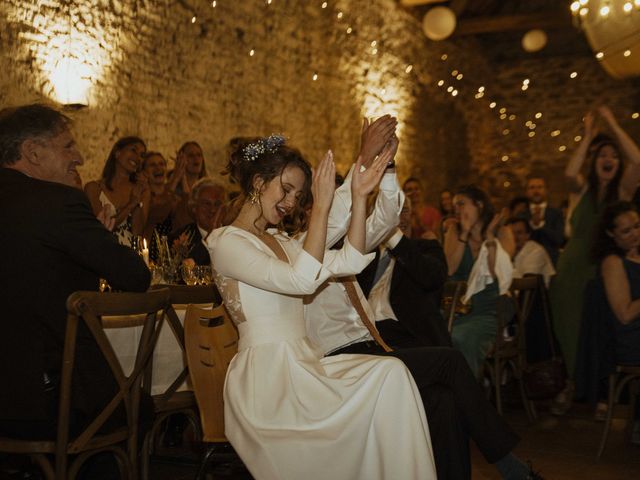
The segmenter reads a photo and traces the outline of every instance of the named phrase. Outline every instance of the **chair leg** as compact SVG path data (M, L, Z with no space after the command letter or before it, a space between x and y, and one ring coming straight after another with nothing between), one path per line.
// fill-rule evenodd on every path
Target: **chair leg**
M632 432L636 414L636 408L638 395L640 392L640 378L634 378L629 384L629 414L625 430L625 434L628 441L631 441Z
M615 394L618 375L612 373L609 377L609 383L608 404L607 415L599 447L597 454L597 458L600 459L604 450L607 440L612 421L613 415L613 410L615 402Z
M204 476L206 472L206 468L210 462L216 450L216 444L212 443L207 446L207 450L200 463L198 471L196 475L195 480L204 480Z
M32 461L38 465L47 480L55 480L55 473L53 468L50 462L45 455L41 454L33 454L29 457L31 457Z

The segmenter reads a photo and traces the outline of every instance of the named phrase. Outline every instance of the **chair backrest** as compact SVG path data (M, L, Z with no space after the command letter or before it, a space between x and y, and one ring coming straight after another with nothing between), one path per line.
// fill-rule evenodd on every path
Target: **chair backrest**
M210 310L205 310L193 305L189 305L185 317L185 334L187 358L191 380L200 412L203 431L203 439L207 442L223 442L227 440L224 434L224 415L223 392L225 377L230 362L237 352L238 340L238 335L227 314L225 308L221 305Z
M107 444L127 441L131 461L135 465L141 384L145 366L152 354L162 322L162 316L157 312L165 312L170 305L170 295L167 289L141 293L104 293L85 291L76 292L70 295L67 300L68 317L65 338L60 386L60 397L58 430L56 444L56 468L59 475L59 457L72 453L77 453ZM77 331L80 322L84 322L105 358L118 386L117 392L104 408L78 436L69 443L68 423L71 395L71 382L75 359ZM106 335L102 321L103 316L142 316L143 331L139 342L133 371L126 376L112 346ZM114 412L122 403L125 407L127 422L126 427L112 434L101 436L102 440L96 441L96 434ZM125 326L138 326L133 322Z
M183 325L178 316L173 306L176 305L207 304L212 303L215 305L220 303L220 296L214 284L206 285L196 285L192 286L184 285L166 284L168 285L155 285L152 289L164 288L168 288L170 292L171 304L166 313L166 323L171 329L178 345L186 353L185 342ZM189 375L188 369L186 361L184 367L168 388L161 394L155 396L154 399L157 409L163 409L168 403ZM151 391L153 361L151 361L145 375L144 387L146 391Z
M456 306L459 305L462 297L466 291L467 285L465 281L448 280L444 285L443 290L443 314L447 321L448 328L448 332L451 333L454 319L455 319L456 310Z

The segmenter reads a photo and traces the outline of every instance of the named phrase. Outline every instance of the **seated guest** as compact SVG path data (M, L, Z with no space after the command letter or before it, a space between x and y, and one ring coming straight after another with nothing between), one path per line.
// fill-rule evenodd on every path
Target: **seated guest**
M94 214L98 216L107 204L115 212L114 217L115 227L113 231L122 245L134 247L134 237L142 234L147 218L150 200L150 192L146 176L140 172L142 161L142 156L146 150L146 146L142 139L135 137L123 137L114 144L105 164L100 180L89 182L85 187L85 191L90 201Z
M531 239L537 242L545 248L555 266L559 253L559 249L564 242L564 218L561 210L552 207L548 205L547 191L545 179L541 176L537 175L533 175L527 179L526 188L526 194L529 201L528 210L529 223L533 231L531 235Z
M209 253L202 241L212 230L221 226L221 222L224 211L223 207L226 193L224 187L209 178L205 177L194 184L191 191L189 203L195 221L187 225L170 236L169 242L172 246L176 241L183 242L188 242L187 250L189 251L188 257L194 260L196 265L210 265L211 261Z
M506 212L494 215L493 207L486 193L475 186L471 185L459 189L454 196L455 217L446 221L444 247L450 279L467 281L467 290L463 298L463 303L470 303L470 312L456 317L453 324L452 333L453 346L462 352L474 373L480 375L484 359L495 339L497 330L497 306L498 296L506 293L511 283L512 269L511 258L515 248L511 229L501 225Z
M77 188L79 178L76 168L84 162L76 147L68 118L52 108L41 105L29 105L0 111L0 226L0 250L2 257L0 280L0 299L3 309L0 343L0 374L3 380L4 395L0 395L0 434L16 438L55 439L60 375L67 317L66 300L71 293L81 290L98 290L100 277L106 279L111 286L119 290L144 291L149 287L150 274L143 261L132 249L119 245L117 240L97 219L85 194ZM98 346L86 326L81 321L78 332L75 368L71 389L71 414L69 419L72 435L81 431L117 392L118 386ZM111 423L124 422L124 411L119 419L115 414Z
M149 213L144 231L144 237L147 241L149 246L149 255L152 262L157 262L158 258L158 246L156 241L157 237L168 236L173 230L173 219L178 200L175 190L175 181L172 183L167 183L167 161L159 152L146 152L143 157L142 170L148 180L151 194L150 199Z
M526 274L541 274L544 278L545 284L548 288L550 279L555 274L555 270L549 256L543 247L537 242L531 239L532 229L526 217L513 217L506 223L511 229L515 242L516 251L513 260L514 269L513 274L513 278L521 278Z
M200 145L194 141L188 141L183 144L177 152L175 169L169 173L169 182L176 185L176 192L180 198L176 211L174 222L174 229L181 229L194 220L192 209L190 205L191 192L196 182L201 179L207 177L207 173L203 151Z
M597 233L594 248L597 258L600 262L601 273L608 302L614 317L616 361L625 364L640 364L640 217L634 205L629 202L617 202L605 208Z
M410 177L403 183L403 190L406 195L412 202L412 232L413 238L422 238L427 232L434 233L438 233L441 220L440 212L434 207L426 203L425 194L421 183L416 177Z
M442 287L447 278L447 265L441 245L436 239L411 239L411 201L406 198L400 214L400 224L379 248L376 259L365 268L358 276L358 281L373 310L376 326L385 342L393 347L450 346L451 342L446 323L440 311Z

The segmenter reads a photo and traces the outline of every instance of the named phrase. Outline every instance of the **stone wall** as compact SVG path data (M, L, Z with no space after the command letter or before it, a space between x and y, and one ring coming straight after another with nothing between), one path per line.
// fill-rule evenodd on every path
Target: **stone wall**
M617 106L629 110L638 100L630 83L609 81L591 60L577 59L585 64L575 90L551 92L559 64L524 63L497 69L486 62L482 49L471 39L436 43L425 40L418 22L393 0L361 0L321 1L267 0L219 1L191 0L42 0L34 1L0 0L0 107L34 101L88 102L88 107L69 111L76 121L75 132L87 161L82 170L84 181L97 178L113 141L131 133L146 138L149 147L171 157L182 142L195 139L203 146L209 172L218 175L225 162L228 139L240 135L263 135L281 131L315 163L328 147L335 151L339 170L346 171L356 151L362 116L375 116L389 111L399 116L401 145L398 158L401 179L413 174L423 178L432 199L439 189L468 181L480 182L497 196L511 193L528 169L529 158L546 167L563 161L555 145L559 139L541 133L555 125L569 136L585 106L603 90L614 92ZM539 104L544 106L545 117L535 141L522 138L523 122ZM504 125L497 113L501 105L517 116L510 135L503 136ZM527 96L520 95L520 77L526 73L533 81ZM61 98L67 93L86 89L86 99ZM480 86L486 87L483 98L476 98ZM500 105L494 110L487 106L494 99ZM510 161L499 161L507 153Z

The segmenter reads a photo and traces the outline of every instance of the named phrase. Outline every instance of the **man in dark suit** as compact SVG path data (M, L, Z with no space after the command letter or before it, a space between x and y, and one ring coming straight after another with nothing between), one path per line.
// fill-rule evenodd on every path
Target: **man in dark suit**
M116 239L93 214L85 194L77 188L80 182L76 167L84 163L69 129L70 119L51 108L39 104L0 111L0 269L0 303L2 307L0 345L0 375L3 380L3 393L0 397L0 434L20 438L55 438L58 386L66 324L66 298L77 290L98 290L100 278L104 278L115 290L146 291L151 276L143 261L133 250L119 245ZM72 386L70 427L73 432L80 431L117 391L117 385L103 356L87 328L81 322L77 338L76 365Z
M172 246L176 240L187 243L188 257L194 260L196 265L211 265L210 255L202 240L215 228L221 226L221 220L226 193L225 188L206 176L195 183L190 194L189 202L195 221L170 236L169 241Z
M530 225L533 231L530 238L543 246L549 255L554 265L558 262L559 248L564 244L564 220L561 210L549 206L545 179L541 176L535 175L528 178L526 186L526 195L529 200L529 210L528 215Z
M386 241L377 252L376 259L356 277L375 315L376 327L384 340L393 348L408 348L426 346L451 346L451 339L447 329L447 325L440 311L440 302L443 285L447 278L447 263L441 246L436 239L411 239L411 210L410 201L407 197L401 210L399 227Z

